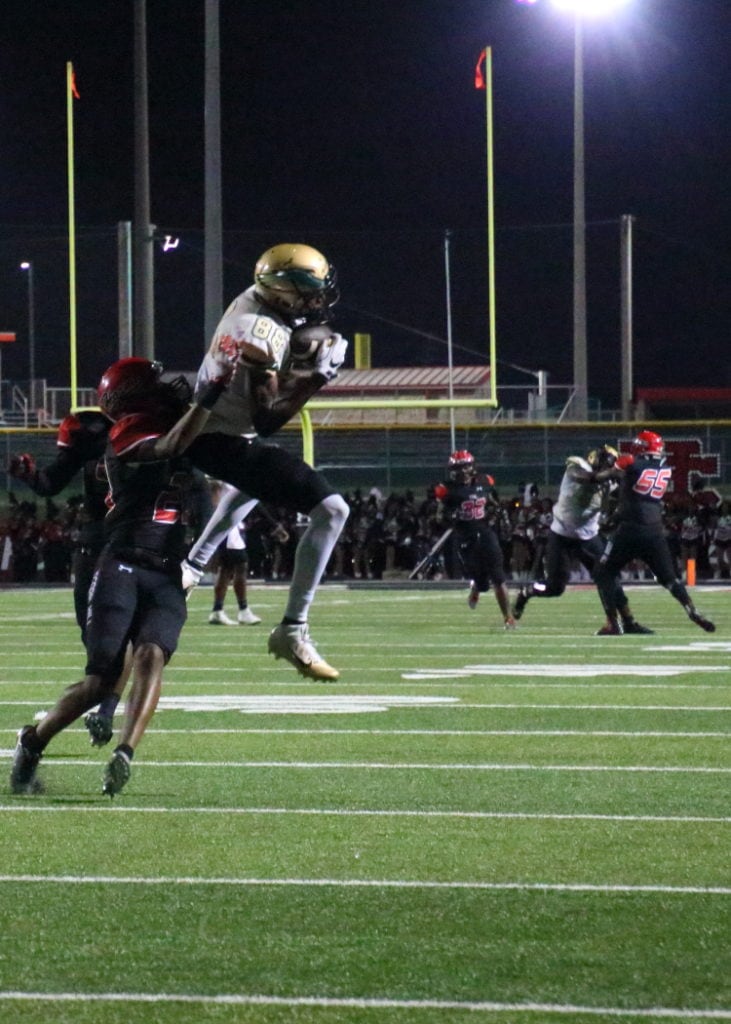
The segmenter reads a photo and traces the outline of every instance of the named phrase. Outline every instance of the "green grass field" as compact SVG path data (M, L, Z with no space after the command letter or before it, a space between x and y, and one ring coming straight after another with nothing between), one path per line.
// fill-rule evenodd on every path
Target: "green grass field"
M163 699L136 758L128 788L112 803L101 795L101 771L112 747L94 751L81 724L56 738L41 764L44 796L11 797L7 778L16 731L80 676L84 661L68 590L4 590L0 595L0 750L3 766L0 841L0 1020L9 1024L172 1024L198 1022L265 1024L428 1024L469 1021L511 1024L731 1020L731 748L731 636L728 589L696 590L697 603L719 626L712 636L699 631L660 587L639 587L629 593L636 614L656 635L596 638L603 617L592 589L574 589L559 600L532 600L518 630L504 633L492 594L470 613L465 591L321 588L312 615L312 631L321 653L343 673L337 684L314 684L266 653L266 634L282 615L285 591L253 584L249 600L264 622L256 627L209 627L210 588L195 591L179 649L167 671Z

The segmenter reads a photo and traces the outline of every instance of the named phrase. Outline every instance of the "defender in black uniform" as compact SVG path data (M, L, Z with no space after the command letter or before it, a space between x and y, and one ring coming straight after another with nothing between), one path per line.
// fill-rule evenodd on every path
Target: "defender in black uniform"
M715 632L715 625L697 611L682 581L677 578L675 566L665 534L662 519L662 501L672 477L672 469L666 462L663 439L656 433L646 430L640 432L633 443L633 453L619 456L614 470L620 481L618 527L609 539L595 574L595 580L607 617L606 631L619 635L624 632L618 615L617 600L618 583L621 570L632 558L644 561L656 578L684 608L691 620L706 632Z
M465 572L472 580L468 603L471 609L475 610L481 593L487 592L491 583L507 630L515 628L516 622L511 612L502 552L497 534L488 516L488 509L497 510L498 502L492 490L493 482L491 477L478 478L473 457L467 450L454 451L449 459L447 482L435 486L435 496L442 505L453 527L459 556Z
M33 455L16 455L7 467L10 475L28 485L33 492L43 498L52 498L70 484L78 472L82 474L84 496L81 511L81 529L78 544L73 553L72 570L74 577L74 607L82 641L86 645L86 611L89 598L89 589L98 558L104 545L104 518L107 513L106 497L109 486L104 468L104 453L111 423L103 413L96 409L81 409L69 414L60 424L56 441L59 451L54 461L38 470ZM84 720L93 747L102 747L112 739L114 713L128 679L132 663L127 659L112 693L102 701L98 711L90 711Z
M13 793L34 792L38 787L36 769L47 744L59 732L107 695L119 674L128 644L133 647L133 681L120 740L103 774L103 792L113 797L129 780L131 759L159 700L163 669L175 650L187 614L180 565L185 549L185 529L182 516L184 493L190 480L190 466L182 455L205 424L211 409L225 389L226 380L212 381L185 413L191 392L182 378L165 385L160 381L161 365L135 357L115 362L102 377L99 389L99 407L114 423L110 430L105 459L112 504L105 521L105 544L92 581L86 625L87 662L85 679L67 689L48 716L35 726L25 726L19 733L10 779Z

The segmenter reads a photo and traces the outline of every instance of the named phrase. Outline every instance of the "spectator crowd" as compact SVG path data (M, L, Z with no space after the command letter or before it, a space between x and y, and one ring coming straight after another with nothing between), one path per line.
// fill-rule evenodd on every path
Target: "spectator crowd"
M411 491L384 495L375 487L366 493L359 489L343 494L350 508L350 516L331 559L326 578L376 580L409 576L450 526L430 486L421 499ZM78 542L82 515L80 495L64 502L19 500L10 492L8 509L0 518L0 582L61 584L71 580L72 554ZM731 503L698 480L691 494L669 494L665 502L665 524L670 545L681 571L688 558L695 559L697 579L731 579ZM553 499L540 495L537 486L520 484L512 497L501 500L492 511L492 523L499 536L509 580L522 581L542 577L544 552L551 520ZM263 511L257 506L245 521L250 577L270 581L287 581L291 576L294 552L305 523L289 513L274 508ZM432 578L461 578L463 574L450 545L446 543L427 569ZM640 563L628 566L624 574L626 580L650 578L647 568ZM289 539L284 543L275 533L273 519L285 526ZM605 528L612 528L611 501L605 515ZM575 580L586 579L586 572L576 563Z

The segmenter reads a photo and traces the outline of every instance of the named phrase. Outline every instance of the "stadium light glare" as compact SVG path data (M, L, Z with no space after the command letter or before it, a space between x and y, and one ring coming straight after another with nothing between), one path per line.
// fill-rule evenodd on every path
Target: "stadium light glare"
M622 6L627 4L630 0L552 0L552 4L556 9L569 12L577 16L586 17L600 16L608 14Z

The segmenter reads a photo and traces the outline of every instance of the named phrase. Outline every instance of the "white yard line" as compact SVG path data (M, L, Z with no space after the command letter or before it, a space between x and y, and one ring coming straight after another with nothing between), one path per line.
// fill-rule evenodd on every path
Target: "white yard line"
M450 881L411 879L304 878L267 878L222 876L218 877L190 876L142 876L9 874L2 873L0 877L0 884L25 884L100 885L187 886L192 885L241 887L338 888L353 889L364 888L489 891L584 893L612 894L651 893L686 895L731 895L731 886L677 886L653 884L640 885L577 883Z
M370 817L469 820L552 821L671 824L731 824L731 817L720 817L689 815L644 815L581 813L545 813L436 810L305 808L248 807L216 807L210 806L168 807L132 806L117 803L113 807L113 814L189 815L254 816L258 815L332 817ZM0 805L0 812L68 814L110 813L110 807L106 802L92 805L61 806L25 802Z
M208 995L181 993L92 993L70 992L57 993L39 992L0 991L0 1001L5 1002L87 1003L172 1004L301 1007L350 1009L463 1011L516 1014L596 1016L606 1018L635 1018L685 1020L731 1020L731 1010L658 1007L642 1008L606 1007L548 1003L508 1003L488 1001L468 1001L437 999L417 999L359 998L315 996L275 996L245 993Z

